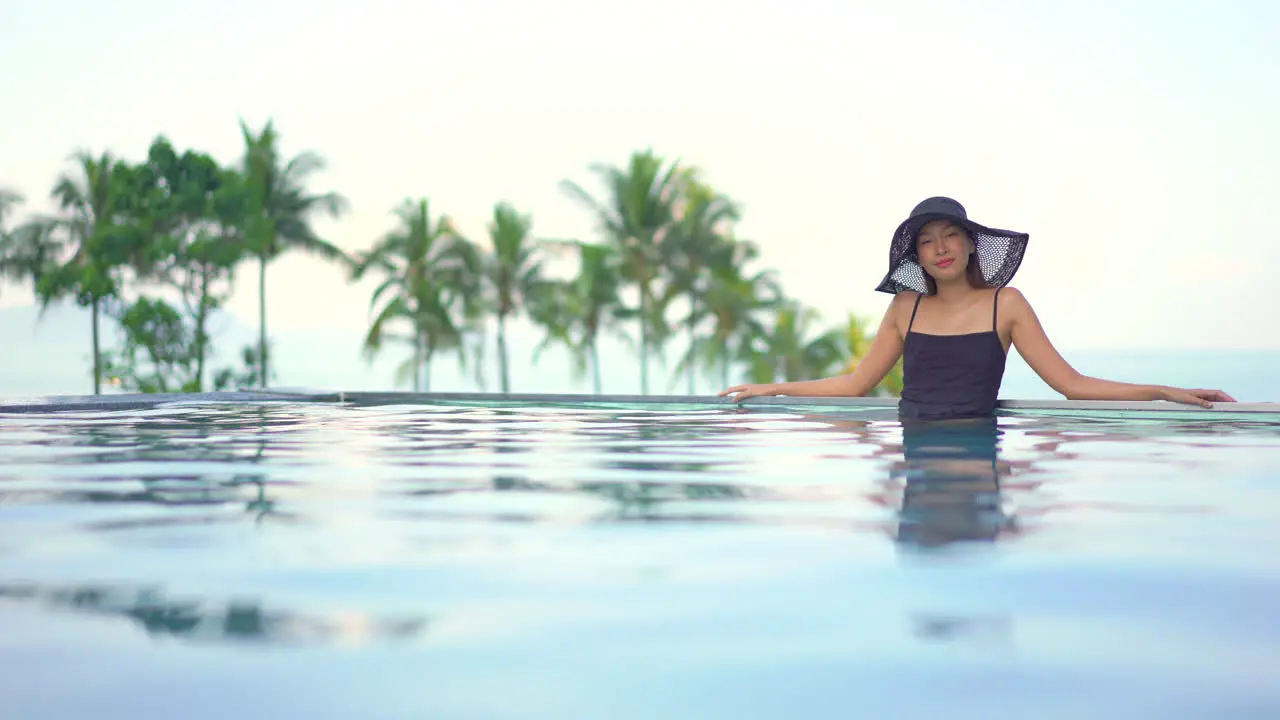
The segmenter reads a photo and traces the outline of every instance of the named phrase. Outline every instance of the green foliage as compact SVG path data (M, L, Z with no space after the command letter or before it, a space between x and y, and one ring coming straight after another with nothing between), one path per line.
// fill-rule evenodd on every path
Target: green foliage
M851 312L847 317L847 324L844 330L842 347L848 347L849 357L845 360L842 372L852 373L869 350L875 335L869 335L866 330L867 324ZM871 393L875 395L896 397L901 395L903 384L902 358L900 357L881 382Z
M220 369L214 376L213 389L218 391L252 387L263 377L263 369L266 365L264 358L269 360L270 344L266 348L267 355L263 358L261 346L251 345L243 347L240 354L241 366ZM269 379L274 378L274 373L270 373L265 376Z
M483 260L487 309L495 316L497 323L497 343L500 385L503 393L510 392L508 363L509 358L506 340L506 320L520 312L523 307L535 305L553 287L543 278L542 248L531 234L532 216L520 213L508 203L497 203L489 228L491 251Z
M698 169L643 149L618 166L592 165L595 194L568 180L561 186L592 215L599 235L595 242L535 238L532 216L503 201L494 205L484 248L462 236L450 216L434 211L427 199L407 200L396 210L396 224L366 250L350 256L317 234L312 223L346 213L347 201L337 193L312 193L307 185L325 163L312 151L284 159L273 122L254 132L241 122L245 153L234 166L224 166L206 153L177 147L158 135L138 162L80 152L52 190L60 212L8 228L21 196L0 190L0 282L30 282L42 306L67 299L92 310L96 390L103 375L120 387L145 393L265 386L272 377L266 325L266 271L271 260L293 249L346 264L352 281L377 277L363 349L369 359L396 343L408 351L396 381L429 391L432 362L450 353L480 381L487 336L496 338L500 389L510 391L507 322L523 315L544 332L532 358L536 363L547 349L558 345L569 351L574 376L602 392L599 342L614 337L638 353L642 391L649 392L648 361L674 340L684 348L669 376L673 388L683 377L693 394L698 373L723 386L741 379L764 381L805 379L856 368L871 344L863 323L851 314L844 324L824 329L815 311L784 292L774 271L755 267L760 255L756 242L736 236L740 206L709 183ZM209 368L216 344L209 328L230 297L246 261L257 270L261 333L257 345L243 348L234 367ZM115 322L123 341L104 353L99 348L99 318ZM901 392L900 362L875 391L893 396ZM563 260L577 266L568 276L556 276L550 269Z
M407 200L396 210L399 225L384 236L369 250L358 254L352 261L351 278L356 281L370 274L377 274L382 280L370 299L374 319L364 340L364 352L370 359L378 354L389 339L412 347L414 360L397 374L397 384L411 378L415 391L430 389L429 368L437 352L453 349L464 369L468 363L467 335L479 329L486 305L482 294L484 261L477 247L459 234L448 216L433 217L428 199L415 200Z
M95 357L103 361L95 373L95 383L103 373L124 389L146 392L198 391L206 388L207 365L214 348L208 329L210 320L225 303L232 291L234 270L247 255L245 233L249 204L246 184L238 172L221 167L211 156L192 150L179 151L162 135L151 144L144 160L136 164L79 154L80 180L64 175L54 189L64 214L41 225L42 230L64 241L51 241L36 282L36 293L44 305L67 296L94 310ZM98 312L115 320L124 338L121 347L103 353L96 348ZM243 379L233 371L218 371L215 386ZM61 247L67 249L58 260L51 259Z
M640 365L642 393L648 394L647 360L664 345L669 335L669 328L663 316L663 308L657 299L660 293L659 286L665 279L663 272L663 243L676 217L676 208L685 175L678 163L669 162L648 150L633 153L626 168L596 165L590 169L604 187L604 199L597 199L579 185L567 181L561 186L595 216L597 228L606 242L616 249L619 260L618 271L621 279L636 290L638 304L633 310L640 332Z
M545 350L554 345L563 345L571 352L573 377L577 380L584 378L590 368L595 393L602 392L601 371L598 360L598 342L603 333L608 333L630 344L632 339L623 330L624 323L634 317L621 302L621 262L617 249L608 245L596 245L573 241L558 245L576 249L579 270L572 280L549 280L530 305L530 317L545 330L545 337L535 350L533 358L536 362Z
M751 346L746 348L745 357L749 365L749 377L752 382L763 383L782 381L790 382L828 375L836 371L843 355L847 353L839 330L832 330L813 336L813 326L819 319L816 311L795 301L786 301L774 314L773 326Z
M118 226L122 230L102 236L113 248L104 255L122 263L132 259L141 280L178 298L178 308L145 297L125 307L119 318L125 334L125 376L138 379L139 387L177 386L186 391L205 388L207 361L214 348L207 329L210 318L230 297L234 268L247 256L244 228L248 205L246 186L237 173L220 167L209 155L190 150L178 153L165 137L155 139L144 164L121 175ZM136 371L137 348L146 349L153 369Z
M192 351L198 344L197 329L182 312L162 300L142 298L125 308L118 318L124 337L123 347L104 354L104 371L122 390L145 393L199 392L205 389L199 370L204 359ZM247 346L241 352L242 367L222 368L215 375L212 390L226 390L253 385L258 376L259 364L256 346Z
M63 243L52 223L33 219L8 232L0 223L0 280L16 283L30 282L38 294L41 287L53 282L46 277L57 270L56 260L63 252Z
M244 185L242 229L246 247L259 261L259 292L260 330L259 349L255 356L260 364L258 383L264 388L269 380L267 344L266 283L267 266L273 259L290 250L297 250L338 262L347 262L348 258L339 248L321 238L312 227L312 221L323 216L338 218L347 210L347 199L336 193L311 194L306 188L311 176L324 168L324 162L317 153L305 152L287 161L280 158L278 134L271 120L255 135L242 120L240 125L245 147L238 178Z
M190 351L196 341L193 330L180 312L165 301L143 298L126 307L117 317L125 337L123 348L104 354L104 366L108 373L125 390L148 393L167 392L196 392L202 389L195 372L196 358Z

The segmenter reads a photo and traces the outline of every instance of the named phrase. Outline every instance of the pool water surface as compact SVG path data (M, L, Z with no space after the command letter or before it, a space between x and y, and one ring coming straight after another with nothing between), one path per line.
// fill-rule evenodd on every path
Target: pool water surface
M634 405L175 404L146 410L0 414L0 717L705 718L709 717L1280 718L1280 541L1280 416L1195 413L1009 413L994 421L903 426L886 409Z

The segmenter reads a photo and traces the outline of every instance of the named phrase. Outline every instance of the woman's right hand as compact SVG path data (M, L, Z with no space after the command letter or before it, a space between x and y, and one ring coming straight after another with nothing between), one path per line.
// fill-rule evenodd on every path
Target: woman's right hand
M773 396L779 394L779 387L775 384L744 384L731 387L718 394L722 397L736 393L735 402L740 402L750 397L765 396Z

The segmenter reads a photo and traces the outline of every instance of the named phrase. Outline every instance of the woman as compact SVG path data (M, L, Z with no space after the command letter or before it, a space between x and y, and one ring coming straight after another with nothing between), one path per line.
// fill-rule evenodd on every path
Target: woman
M989 228L969 220L961 203L943 196L921 201L895 232L891 247L889 272L876 290L895 295L868 352L852 373L810 381L738 385L725 390L719 395L736 395L737 402L753 396L863 396L877 385L902 356L904 385L898 411L903 420L993 417L1009 347L1014 346L1027 363L1051 388L1072 400L1166 400L1209 408L1213 402L1235 402L1222 391L1115 382L1082 375L1069 365L1052 346L1029 303L1016 288L1006 287L1021 263L1029 235Z

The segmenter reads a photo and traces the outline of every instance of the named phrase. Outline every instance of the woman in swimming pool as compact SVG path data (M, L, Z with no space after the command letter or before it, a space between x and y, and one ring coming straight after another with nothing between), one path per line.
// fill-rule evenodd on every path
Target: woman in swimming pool
M755 396L778 395L813 397L865 395L880 382L899 358L903 358L904 385L898 409L901 419L926 420L993 416L1010 346L1015 347L1028 364L1051 388L1072 400L1165 400L1204 407L1235 400L1221 391L1116 382L1082 375L1064 360L1049 341L1030 304L1016 288L1006 287L1021 263L1029 235L985 227L968 219L963 205L949 198L935 197L922 201L898 228L892 240L889 272L876 290L895 295L868 352L852 373L809 381L737 385L720 392L739 401Z

